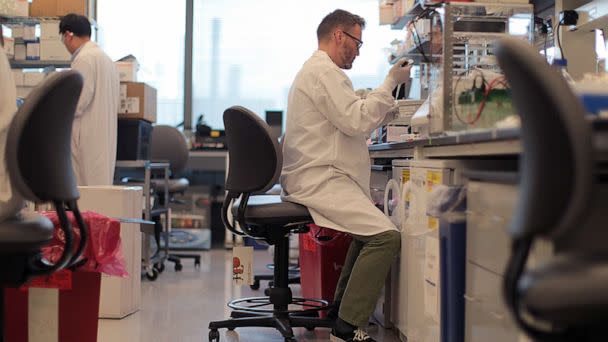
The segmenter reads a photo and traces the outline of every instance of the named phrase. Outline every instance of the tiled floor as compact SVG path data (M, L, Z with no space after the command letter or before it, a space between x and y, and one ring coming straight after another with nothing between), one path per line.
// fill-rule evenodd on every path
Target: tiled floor
M228 317L229 313L226 303L233 298L248 296L262 296L262 290L252 291L248 286L240 287L233 286L231 281L232 253L221 249L202 253L200 271L193 268L192 260L185 260L183 272L176 273L171 264L167 264L167 270L154 282L142 280L142 305L140 311L121 320L99 320L99 342L208 342L208 323L212 320L220 320ZM265 328L242 328L232 332L221 330L221 342L251 341L282 342L285 341L276 330ZM297 340L302 342L329 341L329 329L318 329L311 333L303 329L294 329ZM391 331L375 328L369 331L379 342L397 342L398 340ZM261 272L267 272L263 266L272 260L266 251L255 251L255 268ZM299 289L299 284L291 287L297 295Z

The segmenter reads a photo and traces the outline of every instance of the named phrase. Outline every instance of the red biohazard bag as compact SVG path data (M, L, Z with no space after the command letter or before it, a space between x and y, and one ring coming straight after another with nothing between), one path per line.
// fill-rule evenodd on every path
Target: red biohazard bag
M80 271L99 272L107 275L114 276L124 277L128 276L124 256L122 252L120 234L120 222L114 219L92 212L82 212L83 219L89 230L88 242L84 252L80 259L82 263L77 269ZM55 227L53 238L50 244L42 248L42 252L44 257L53 263L59 260L63 253L65 241L64 233L60 228L60 223L56 212L42 212L42 214L51 220ZM73 228L74 251L79 244L80 240L80 232L73 214L68 211L68 216Z

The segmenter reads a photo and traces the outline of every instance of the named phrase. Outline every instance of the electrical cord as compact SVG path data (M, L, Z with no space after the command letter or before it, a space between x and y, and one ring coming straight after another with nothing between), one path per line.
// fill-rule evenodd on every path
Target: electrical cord
M560 33L560 26L564 25L563 24L563 18L562 20L558 22L554 31L557 35L557 41L561 56L561 58L565 60L566 58L564 54L564 52L562 48ZM567 66L566 69L567 71Z
M422 12L417 15L410 23L410 25L413 30L413 34L414 44L416 45L416 49L419 51L422 56L425 63L430 63L431 61L429 57L426 54L422 45L422 41L416 27L417 22L424 17L434 15L432 14L436 13L435 6L428 6L422 10ZM438 4L438 6L440 5L442 4Z
M423 48L422 43L419 35L415 25L418 19L417 19L412 23L414 42L415 44L417 49L421 54L423 58L425 63L430 63L430 60L424 51L424 46Z
M455 103L454 108L454 114L459 121L463 124L468 125L474 125L480 118L482 114L489 96L495 89L496 85L501 85L508 89L508 85L504 77L499 77L493 80L489 84L486 80L480 70L473 69L480 74L474 78L472 90L473 92L476 88L477 77L481 77L482 83L482 87L485 88L484 92L483 97L477 110L475 117L471 120L466 120L462 118L458 110L458 107ZM459 75L454 85L454 92L453 97L456 102L456 94L460 80L470 69L468 70L466 70Z

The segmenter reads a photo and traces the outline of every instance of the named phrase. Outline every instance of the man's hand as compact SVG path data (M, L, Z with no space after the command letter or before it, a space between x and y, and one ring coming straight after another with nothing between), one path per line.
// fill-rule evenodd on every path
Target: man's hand
M412 65L408 63L406 66L402 66L407 60L406 58L402 58L397 61L389 71L388 76L394 80L396 84L400 84L408 82L410 78L410 70Z

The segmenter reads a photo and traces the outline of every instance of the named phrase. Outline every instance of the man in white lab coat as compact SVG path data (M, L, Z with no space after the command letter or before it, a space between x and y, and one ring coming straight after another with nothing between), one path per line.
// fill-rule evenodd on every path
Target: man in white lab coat
M8 130L16 111L16 88L12 76L12 72L3 48L0 45L0 222L15 215L20 210L23 205L23 200L17 191L11 185L5 159L5 152Z
M73 124L72 141L72 161L78 185L112 185L116 160L117 130L117 115L119 108L119 82L118 73L112 60L91 40L91 24L85 16L70 14L62 18L60 25L60 33L64 44L72 56L72 69L80 72L84 80L84 86L77 107Z
M381 86L367 94L364 99L355 94L351 81L341 69L350 69L362 43L362 30L365 25L365 19L342 10L336 10L323 19L317 30L318 49L305 63L295 79L289 94L286 129L283 151L284 161L281 179L284 200L295 202L307 206L316 224L320 226L350 233L353 238L335 295L335 301L339 311L331 337L332 341L374 342L361 328L366 325L378 299L387 274L400 248L400 234L394 225L372 202L370 192L370 176L371 168L366 139L374 129L383 123L393 119L395 102L392 92L396 85L409 81L409 67L402 67L403 60L392 68Z

